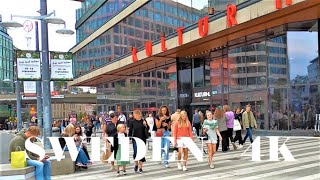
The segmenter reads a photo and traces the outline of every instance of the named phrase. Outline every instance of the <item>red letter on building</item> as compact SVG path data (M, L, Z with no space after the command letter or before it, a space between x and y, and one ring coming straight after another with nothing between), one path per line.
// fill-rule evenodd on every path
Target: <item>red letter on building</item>
M231 26L236 25L238 24L235 18L236 12L237 12L237 8L236 5L232 4L231 4L227 6L227 26L229 27L233 27Z
M165 36L161 36L161 49L163 52L167 50L165 40Z
M200 18L198 21L198 31L200 36L202 37L207 36L208 32L208 16L203 17L205 18Z
M275 0L276 5L276 9L282 9L282 0ZM292 0L286 0L286 4L287 6L292 5Z
M146 56L149 57L152 55L152 42L153 41L149 40L145 43L145 48Z
M181 45L183 44L183 32L184 28L183 27L179 27L178 29L177 27L178 37L178 44Z
M132 59L133 63L138 61L137 54L137 48L133 47L132 50Z

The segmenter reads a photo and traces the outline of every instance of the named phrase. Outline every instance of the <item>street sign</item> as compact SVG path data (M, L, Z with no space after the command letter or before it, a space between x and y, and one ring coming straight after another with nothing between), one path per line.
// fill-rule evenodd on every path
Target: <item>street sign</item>
M73 69L72 58L72 54L70 53L60 52L62 53L56 52L50 52L51 71L51 80L73 80Z
M16 53L17 57L17 61L18 79L26 81L27 80L40 80L41 78L41 71L40 52L30 51L17 51Z
M28 21L25 21L23 25L23 29L27 32L31 32L33 28L33 23L31 21L27 20Z

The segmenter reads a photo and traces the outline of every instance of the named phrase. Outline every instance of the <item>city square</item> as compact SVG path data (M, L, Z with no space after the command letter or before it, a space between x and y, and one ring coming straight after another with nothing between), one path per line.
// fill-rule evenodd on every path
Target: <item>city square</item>
M319 29L320 1L316 0L23 0L11 0L0 5L0 143L0 180L13 179L41 180L76 179L150 179L297 179L305 180L320 179L320 88ZM130 161L123 160L123 152L129 152ZM138 154L144 150L139 143L146 146L145 158ZM115 161L106 162L112 152ZM115 142L105 141L106 136L112 138ZM160 154L161 160L151 160ZM168 160L175 153L175 161ZM202 151L203 161L198 161ZM100 147L101 154L95 152ZM132 160L138 156L140 161ZM128 138L130 143L127 149Z

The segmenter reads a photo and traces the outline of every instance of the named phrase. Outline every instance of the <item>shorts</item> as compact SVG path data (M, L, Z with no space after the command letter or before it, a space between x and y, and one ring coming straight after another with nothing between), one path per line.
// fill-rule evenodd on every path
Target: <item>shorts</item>
M180 139L178 139L177 142L177 147L180 148L187 148L187 144L185 143Z
M215 139L209 139L204 142L207 144L217 144L217 140Z

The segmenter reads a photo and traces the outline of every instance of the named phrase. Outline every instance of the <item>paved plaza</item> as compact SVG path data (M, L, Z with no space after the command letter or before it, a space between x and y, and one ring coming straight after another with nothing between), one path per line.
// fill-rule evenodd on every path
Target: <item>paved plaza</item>
M77 171L75 174L60 176L55 176L51 178L54 180L64 180L68 179L85 180L95 180L112 178L121 179L159 179L163 180L176 179L231 179L244 180L267 179L294 179L303 180L320 179L320 138L308 137L292 137L285 143L296 160L292 162L284 162L281 154L279 153L279 162L272 162L268 161L269 157L269 139L265 137L261 137L261 160L263 161L257 162L251 161L251 147L244 155L243 152L248 148L248 141L244 148L234 151L234 150L224 153L219 150L216 154L214 158L215 169L210 169L207 163L207 155L205 154L203 158L204 162L198 162L194 156L190 153L189 155L188 170L184 172L177 169L177 165L173 161L170 165L170 168L166 168L161 164L151 161L151 156L152 150L147 150L147 161L144 165L143 170L143 174L138 174L133 171L134 163L132 162L127 168L127 175L125 176L116 177L116 172L111 172L110 168L110 164L105 164L100 162L96 162L86 170ZM279 137L279 147L287 139ZM197 145L201 148L201 142L196 140ZM132 155L132 147L130 150L130 155Z

